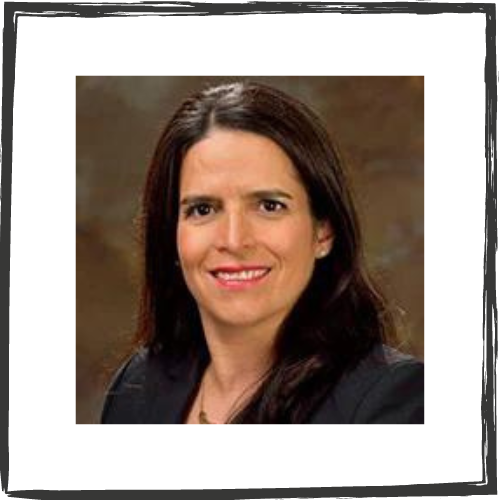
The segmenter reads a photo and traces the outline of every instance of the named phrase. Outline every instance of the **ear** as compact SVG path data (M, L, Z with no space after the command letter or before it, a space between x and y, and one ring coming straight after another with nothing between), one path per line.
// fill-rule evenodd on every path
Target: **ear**
M316 248L315 252L316 260L327 256L332 249L335 236L333 229L329 221L318 221L316 224L316 232L315 236L316 240Z

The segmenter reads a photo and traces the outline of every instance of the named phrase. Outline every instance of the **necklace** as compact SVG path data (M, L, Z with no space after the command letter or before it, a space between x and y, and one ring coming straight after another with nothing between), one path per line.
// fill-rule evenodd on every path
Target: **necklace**
M204 387L205 377L204 377L201 384L200 391L200 408L198 416L199 424L213 424L208 419L207 413L204 409Z
M198 417L199 424L214 424L209 419L208 415L204 408L204 393L205 383L206 374L201 383L200 390L200 407ZM247 392L256 382L248 385L235 400L232 404L228 413L230 416L235 409L237 404L243 397Z
M209 421L206 413L204 409L203 399L204 393L204 385L202 382L202 385L200 389L200 408L198 417L199 423L200 424L210 424L213 423Z

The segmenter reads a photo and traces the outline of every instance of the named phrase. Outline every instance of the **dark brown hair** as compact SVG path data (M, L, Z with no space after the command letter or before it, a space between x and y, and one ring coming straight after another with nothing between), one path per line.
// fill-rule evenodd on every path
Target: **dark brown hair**
M176 235L178 215L180 167L187 150L214 128L250 131L268 137L280 146L290 157L307 191L313 216L318 220L328 220L335 232L335 241L329 255L317 261L309 284L280 328L275 345L275 362L251 401L231 421L237 423L304 423L342 374L356 364L376 343L391 343L395 336L393 321L383 298L369 278L364 263L358 220L339 155L318 117L305 105L281 91L261 84L238 82L210 88L200 92L183 102L167 125L160 138L150 165L143 196L142 237L144 252L144 277L139 314L138 341L156 352L166 351L181 356L194 356L206 363L208 353L196 304L185 283L178 262Z

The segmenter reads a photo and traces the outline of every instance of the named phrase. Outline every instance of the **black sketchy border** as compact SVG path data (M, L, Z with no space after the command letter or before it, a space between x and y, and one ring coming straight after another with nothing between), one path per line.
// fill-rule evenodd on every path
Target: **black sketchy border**
M496 495L497 490L495 386L497 350L496 268L495 259L497 246L496 173L497 79L496 54L496 5L492 3L446 3L406 2L360 3L286 2L210 3L180 2L158 3L153 2L100 4L82 3L50 3L6 2L4 6L2 122L1 143L2 154L0 252L0 385L3 403L0 413L0 466L2 489L9 497L34 499L63 498L116 497L122 499L150 498L201 499L227 499L360 497ZM43 17L80 17L87 18L123 16L262 15L278 13L285 14L316 13L381 14L436 15L446 13L468 14L479 13L485 15L485 40L486 56L484 65L485 95L485 157L486 179L483 312L482 447L482 480L477 482L348 487L239 489L208 490L118 491L52 491L46 490L8 491L9 454L8 445L9 357L9 310L11 195L13 116L17 30L17 21L20 16Z

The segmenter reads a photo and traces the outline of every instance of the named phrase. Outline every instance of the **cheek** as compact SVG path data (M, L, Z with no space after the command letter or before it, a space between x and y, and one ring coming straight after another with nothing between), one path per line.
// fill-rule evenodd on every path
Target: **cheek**
M187 243L187 241L185 233L179 225L178 227L176 237L177 251L179 259L182 263L185 259L185 257L186 253L190 253L186 250L190 247Z
M184 227L180 223L177 233L177 249L180 261L182 264L183 268L188 268L194 266L201 257L203 250L203 242L197 231L193 231L192 228Z
M287 227L283 227L282 230L277 230L270 232L269 239L269 245L279 257L283 260L284 264L290 266L289 270L293 270L300 274L308 271L315 260L315 248L313 236L313 230L311 226L307 224L292 224Z

